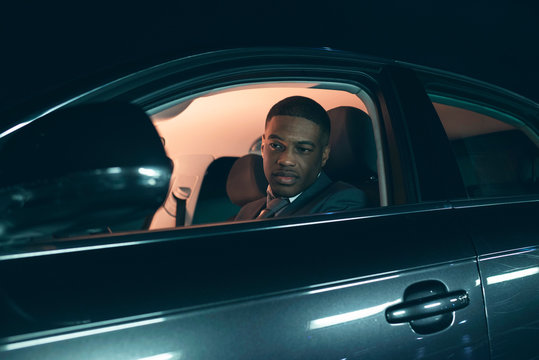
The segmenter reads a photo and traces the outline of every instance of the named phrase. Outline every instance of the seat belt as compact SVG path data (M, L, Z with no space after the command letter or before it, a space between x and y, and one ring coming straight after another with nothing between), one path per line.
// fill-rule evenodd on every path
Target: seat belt
M176 201L176 212L175 227L181 227L185 225L186 209L186 203L191 193L191 189L186 187L179 187L173 191L173 195Z

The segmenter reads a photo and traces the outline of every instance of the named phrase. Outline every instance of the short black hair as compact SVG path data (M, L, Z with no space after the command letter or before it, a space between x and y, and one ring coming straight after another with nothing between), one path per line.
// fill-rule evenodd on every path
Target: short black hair
M330 131L330 119L325 109L317 102L309 98L301 96L290 96L276 103L269 111L266 120L266 126L274 116L286 116L301 117L313 122L319 126L321 130L321 136L323 144L327 145L329 141Z

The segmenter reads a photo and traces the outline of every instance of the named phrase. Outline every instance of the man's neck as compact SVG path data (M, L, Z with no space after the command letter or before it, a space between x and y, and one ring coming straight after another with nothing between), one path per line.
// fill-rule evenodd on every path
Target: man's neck
M267 194L268 192L269 199L278 197L274 195L272 191L270 186L268 184L267 190ZM291 203L298 198L301 194L301 193L298 194L294 196L286 198L291 202L289 203ZM281 198L285 198L287 197L283 197Z
M296 195L288 198L288 199L290 202L291 203L295 201L303 192L301 192ZM271 197L275 198L276 197L273 193L269 184L267 188L267 192ZM317 180L320 177L321 173L320 171L317 176Z

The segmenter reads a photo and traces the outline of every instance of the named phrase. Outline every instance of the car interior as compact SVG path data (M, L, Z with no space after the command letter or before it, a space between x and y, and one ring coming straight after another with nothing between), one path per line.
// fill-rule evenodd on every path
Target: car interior
M167 154L174 164L170 191L164 204L153 216L148 229L156 229L221 222L231 219L245 203L265 196L267 183L263 173L260 145L267 113L273 104L289 96L298 95L310 97L319 103L327 110L331 120L330 157L324 169L333 181L344 181L354 185L366 192L370 206L387 205L383 167L382 147L377 115L372 101L362 89L346 84L324 83L280 83L249 84L216 90L164 105L149 112L152 120L163 141Z

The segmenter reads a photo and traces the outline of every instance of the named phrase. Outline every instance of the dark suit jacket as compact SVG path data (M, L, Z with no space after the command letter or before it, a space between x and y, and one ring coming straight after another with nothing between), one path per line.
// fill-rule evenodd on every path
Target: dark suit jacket
M314 184L307 189L293 202L278 213L277 217L296 215L301 215L339 211L359 209L367 206L367 198L364 192L349 184L342 182L334 182L326 175L322 172ZM233 220L244 220L255 219L258 215L266 206L266 196L243 206Z

